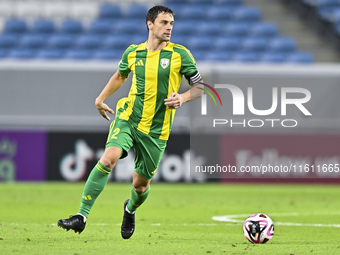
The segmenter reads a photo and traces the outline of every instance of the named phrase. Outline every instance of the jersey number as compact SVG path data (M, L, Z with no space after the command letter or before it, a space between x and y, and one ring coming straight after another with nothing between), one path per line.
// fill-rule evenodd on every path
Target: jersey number
M120 131L120 130L121 129L117 128L113 130L113 135L112 133L111 139L117 139L117 136Z

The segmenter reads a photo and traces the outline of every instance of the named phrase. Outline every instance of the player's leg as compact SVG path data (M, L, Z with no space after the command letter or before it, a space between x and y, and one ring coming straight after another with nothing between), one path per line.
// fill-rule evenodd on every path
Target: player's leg
M124 239L127 239L131 237L134 231L135 227L135 212L138 207L145 201L148 196L150 192L150 185L151 180L146 179L141 176L135 171L133 174L133 186L131 190L131 198L125 201L124 206L124 212L123 221L121 227L121 234Z
M86 182L82 196L80 208L78 214L73 216L68 219L62 219L58 221L58 226L68 230L72 229L73 231L81 233L84 229L86 224L86 220L90 212L90 211L96 200L105 187L108 180L108 176L120 157L122 149L114 146L110 146L105 149L104 154L92 170Z
M72 229L76 232L80 233L84 230L87 218L96 199L105 187L108 180L109 174L119 159L126 157L128 152L132 146L132 142L129 125L124 121L117 119L111 124L107 141L106 148L103 155L91 172L87 181L82 195L80 208L78 214L68 219L58 221L59 226L67 230Z
M121 228L121 233L123 238L127 239L131 237L134 231L135 227L135 211L144 203L148 196L150 192L150 183L157 169L165 149L166 145L166 141L158 139L153 138L142 133L138 131L136 133L137 138L134 145L135 155L135 170L133 176L133 183L131 191L131 196L129 200L125 201L124 206L124 213L123 222Z

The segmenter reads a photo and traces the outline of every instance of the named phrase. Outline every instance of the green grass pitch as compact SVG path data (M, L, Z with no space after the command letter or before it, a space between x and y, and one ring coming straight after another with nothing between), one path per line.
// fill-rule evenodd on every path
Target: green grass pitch
M89 217L85 231L80 235L60 229L56 225L58 219L77 213L84 183L1 183L0 188L0 254L68 254L72 255L97 254L244 254L340 254L339 234L340 230L340 205L339 201L340 187L336 185L297 185L257 184L172 184L152 183L150 196L142 207L136 212L136 231L129 241L120 237L120 226L123 210L123 203L130 195L131 184L109 183L96 202ZM267 214L273 219L275 226L275 235L268 244L251 244L243 237L242 224L246 217L238 215L248 215L260 212ZM222 216L225 215L235 215L236 222L219 222L212 220L212 216Z

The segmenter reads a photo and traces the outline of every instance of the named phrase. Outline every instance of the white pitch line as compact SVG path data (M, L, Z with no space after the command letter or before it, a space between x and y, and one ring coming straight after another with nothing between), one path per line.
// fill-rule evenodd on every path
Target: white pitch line
M233 223L238 224L242 224L246 218L247 218L252 214L237 214L239 215L234 215L216 216L212 217L213 220L221 222ZM293 212L291 213L272 213L267 215L280 217L289 216L303 216L324 215L339 215L340 213L340 212L318 212L298 213ZM282 222L274 222L274 225L293 226L298 226L319 227L333 227L340 228L340 224L322 224L304 223ZM239 220L234 218L244 218L243 220Z

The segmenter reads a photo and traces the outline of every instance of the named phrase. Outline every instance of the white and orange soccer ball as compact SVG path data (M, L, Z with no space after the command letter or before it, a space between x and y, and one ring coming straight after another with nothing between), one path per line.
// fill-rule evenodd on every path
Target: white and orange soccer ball
M243 226L244 236L245 234L246 239L252 243L265 243L267 242L273 237L274 233L274 225L272 220L266 215L262 213L259 213L252 215L247 218Z

